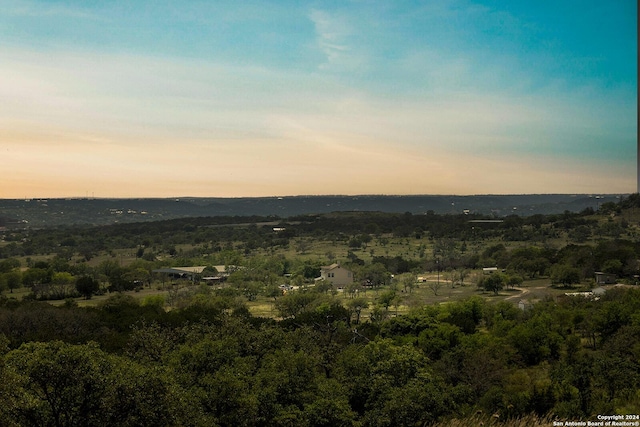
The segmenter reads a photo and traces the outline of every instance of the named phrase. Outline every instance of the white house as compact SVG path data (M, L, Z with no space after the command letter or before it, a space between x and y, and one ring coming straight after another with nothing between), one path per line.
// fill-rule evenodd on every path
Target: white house
M533 305L530 301L522 299L518 302L518 308L522 310L522 311L526 311L532 308L533 306Z
M337 286L344 286L353 283L354 279L353 273L349 270L341 266L337 263L327 266L322 266L320 271L321 275L315 280L325 280L330 283Z

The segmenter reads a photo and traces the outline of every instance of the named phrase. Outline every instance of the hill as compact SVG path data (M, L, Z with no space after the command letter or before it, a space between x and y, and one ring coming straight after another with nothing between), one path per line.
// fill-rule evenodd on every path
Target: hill
M156 199L150 198L128 199L0 199L0 217L13 218L6 225L27 223L32 227L42 227L79 224L104 224L138 222L190 217L215 216L249 216L253 215L287 217L306 214L315 214L339 211L375 211L393 213L409 212L416 214L431 212L438 214L451 214L472 213L500 217L516 214L522 216L576 212L589 208L596 210L603 203L619 201L621 195L605 195L601 196L554 194L532 195L478 195L470 196L436 195L399 196L379 195L351 196L305 196L246 198L188 198Z

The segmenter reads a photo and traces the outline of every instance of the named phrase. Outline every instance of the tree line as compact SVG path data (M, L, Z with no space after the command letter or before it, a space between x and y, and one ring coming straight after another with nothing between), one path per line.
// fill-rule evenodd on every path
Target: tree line
M635 194L616 204L604 204L597 213L591 207L579 213L567 212L555 215L509 216L500 218L500 223L473 223L474 220L484 220L486 216L471 214L439 215L428 212L424 215L371 212L347 212L317 215L306 215L283 218L271 216L257 216L245 217L231 216L184 218L172 220L98 226L66 226L42 228L16 228L5 232L4 239L8 244L0 246L0 258L19 257L56 253L66 257L79 253L88 260L102 252L121 248L144 247L148 256L151 252L158 254L175 252L176 244L202 244L202 253L216 252L230 248L234 243L242 242L242 249L247 256L256 250L289 246L294 239L308 238L343 241L354 247L365 246L371 237L389 236L407 238L453 239L469 242L498 238L508 241L544 242L550 239L564 237L577 244L596 239L622 238L629 232L629 222L624 218L602 222L595 214L619 214L623 209L631 209L639 202ZM281 229L277 234L272 231L274 227Z

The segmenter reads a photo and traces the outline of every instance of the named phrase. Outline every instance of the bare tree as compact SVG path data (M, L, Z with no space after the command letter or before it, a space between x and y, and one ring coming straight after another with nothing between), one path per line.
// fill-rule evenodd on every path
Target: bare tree
M435 296L438 296L438 293L441 288L442 284L439 279L436 281L429 281L428 284L429 288L433 291Z

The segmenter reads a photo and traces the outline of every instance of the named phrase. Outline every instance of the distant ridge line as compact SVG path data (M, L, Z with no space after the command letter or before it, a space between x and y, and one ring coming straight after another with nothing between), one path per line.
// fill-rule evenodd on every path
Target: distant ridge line
M93 225L132 222L141 222L192 217L223 216L253 216L286 218L302 215L342 212L370 212L428 214L472 214L484 216L488 219L497 219L512 215L525 216L540 214L558 214L566 212L580 212L586 209L596 210L604 203L610 202L617 203L625 194L616 195L562 194L515 194L511 195L477 195L471 196L449 195L372 195L240 197L234 198L212 197L131 198L72 198L0 199L0 217L11 218L30 227L43 227L63 225Z

